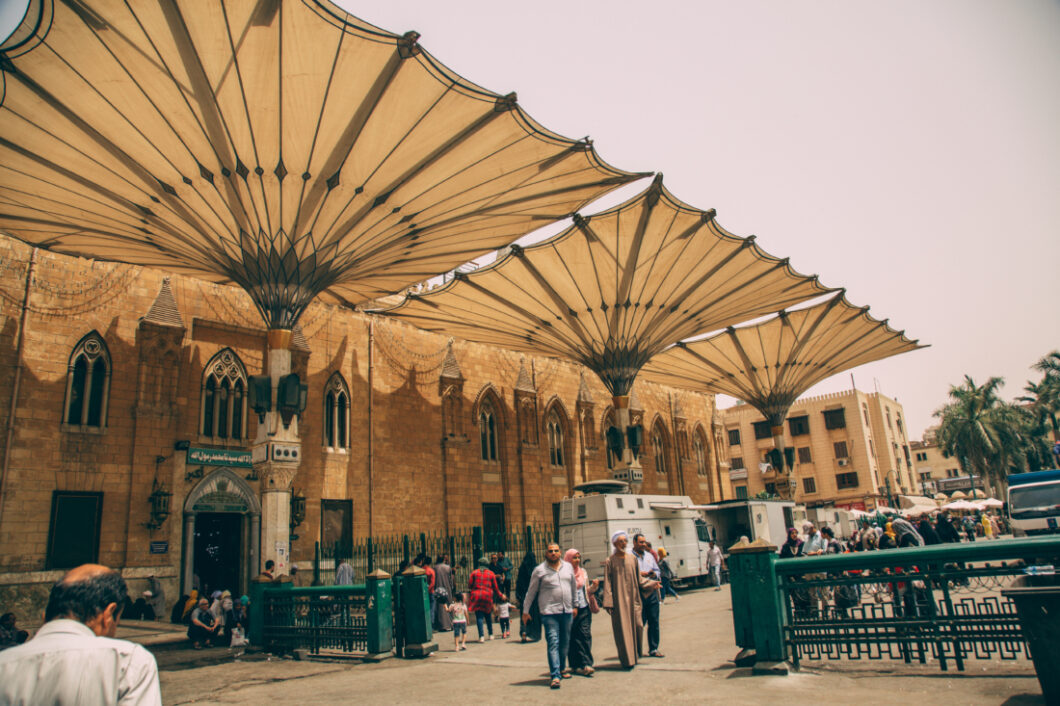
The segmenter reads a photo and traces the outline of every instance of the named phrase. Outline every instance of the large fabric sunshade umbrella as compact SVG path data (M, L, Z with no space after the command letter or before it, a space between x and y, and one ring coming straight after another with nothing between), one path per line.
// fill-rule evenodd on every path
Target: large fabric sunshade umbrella
M839 372L873 361L925 347L889 326L887 320L879 321L870 316L868 307L856 307L847 300L843 291L822 302L799 310L784 311L758 324L741 327L732 327L702 340L682 342L653 358L642 372L646 379L678 387L731 395L754 406L770 424L775 448L783 448L783 422L796 399L813 385Z
M446 285L422 294L409 294L399 306L384 312L427 330L528 353L565 358L582 364L597 373L613 396L627 396L639 370L653 356L681 339L743 321L829 292L815 278L797 274L786 261L767 255L753 239L734 236L717 224L714 211L700 211L677 200L657 178L646 191L610 210L585 218L576 215L573 225L549 240L526 248L516 247L493 265L455 278Z
M4 89L0 111L0 228L28 243L71 254L156 267L217 282L236 282L250 294L270 328L290 329L315 295L350 305L390 294L507 244L539 226L566 217L613 188L642 176L609 167L587 142L562 138L534 122L510 96L495 94L456 75L418 45L416 33L396 35L354 18L325 0L140 0L130 3L113 0L34 1L21 27L1 46Z

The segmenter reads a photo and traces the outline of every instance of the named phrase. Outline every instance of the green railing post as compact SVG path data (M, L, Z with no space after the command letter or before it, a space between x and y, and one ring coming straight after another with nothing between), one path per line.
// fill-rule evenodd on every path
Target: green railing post
M278 583L254 580L250 585L250 622L248 640L252 645L261 646L265 644L264 636L265 608L265 598L264 594L266 590L289 590L293 589L293 583L288 582Z
M437 650L438 646L432 639L432 626L426 572L419 566L410 566L403 572L401 588L405 635L404 656L408 658L413 657L424 657Z
M533 550L533 530L532 526L528 524L525 528L525 545L523 553L525 553Z
M403 535L402 540L403 561L408 563L411 559L410 548L410 541L408 535Z
M370 574L375 570L374 553L373 538L369 536L366 542L366 555L367 573Z
M391 657L394 645L393 635L392 590L390 574L380 569L372 571L366 578L366 596L367 660L379 660Z
M776 573L777 547L760 539L752 543L740 542L730 548L729 566L734 626L738 646L743 648L736 658L739 664L746 664L754 659L754 673L787 673L788 650L784 639L785 611L781 592Z

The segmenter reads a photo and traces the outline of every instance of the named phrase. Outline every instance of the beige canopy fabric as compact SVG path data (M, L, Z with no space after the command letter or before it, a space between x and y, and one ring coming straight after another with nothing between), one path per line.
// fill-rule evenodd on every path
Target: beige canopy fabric
M782 423L792 403L811 386L838 372L890 356L926 347L870 316L867 307L859 308L851 305L842 291L825 301L800 310L784 311L761 323L740 328L731 328L703 340L680 343L655 357L642 371L646 379L674 386L726 394L739 398L757 408L775 428Z
M34 0L22 26L0 47L5 90L0 111L0 228L26 242L66 253L157 267L214 281L238 283L250 293L269 325L288 329L313 297L323 292L334 301L356 304L403 289L507 244L540 226L566 217L613 188L643 176L611 168L598 157L588 140L572 141L542 128L517 105L515 96L494 94L455 75L419 46L414 31L399 37L355 18L325 0L136 0Z
M410 294L400 306L386 311L418 327L482 343L573 360L596 372L613 395L627 395L639 368L656 353L684 338L746 320L829 292L813 277L798 275L786 261L769 256L750 238L735 237L716 223L714 211L702 211L686 205L667 192L658 176L646 191L611 210L585 218L576 216L571 226L553 238L525 249L518 247L489 267L459 277L445 286L424 294Z

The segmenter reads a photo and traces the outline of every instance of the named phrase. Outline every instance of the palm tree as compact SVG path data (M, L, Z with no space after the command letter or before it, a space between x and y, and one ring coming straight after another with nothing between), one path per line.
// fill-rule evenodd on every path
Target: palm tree
M949 393L950 403L935 412L940 421L937 438L943 452L956 457L965 474L979 476L1001 497L1000 493L1004 488L1008 470L1015 465L1026 467L1025 445L1018 424L1019 410L1001 401L997 391L1005 383L1001 377L991 377L982 385L977 385L971 377L966 375L962 384L951 386Z
M1060 415L1060 376L1051 376L1046 374L1038 384L1028 381L1023 390L1029 394L1016 397L1017 401L1027 403L1027 410L1036 420L1040 429L1041 436L1045 437L1047 425L1051 430L1054 443L1060 440L1060 425L1058 425L1058 415Z

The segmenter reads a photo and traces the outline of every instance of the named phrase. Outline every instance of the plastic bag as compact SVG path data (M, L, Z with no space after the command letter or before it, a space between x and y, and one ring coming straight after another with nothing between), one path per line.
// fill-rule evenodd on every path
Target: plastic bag
M231 647L239 647L247 645L248 641L245 635L244 629L240 626L237 626L232 629Z

